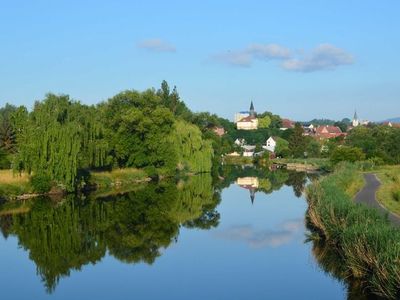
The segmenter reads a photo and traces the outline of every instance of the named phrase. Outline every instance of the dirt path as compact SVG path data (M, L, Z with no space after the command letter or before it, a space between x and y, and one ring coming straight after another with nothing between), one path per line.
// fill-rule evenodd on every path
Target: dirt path
M383 214L387 214L390 221L396 226L400 226L400 217L390 212L379 203L376 198L376 193L380 185L381 185L375 174L369 174L364 175L365 180L366 184L362 190L358 193L354 199L356 203L363 203L369 206L377 209Z

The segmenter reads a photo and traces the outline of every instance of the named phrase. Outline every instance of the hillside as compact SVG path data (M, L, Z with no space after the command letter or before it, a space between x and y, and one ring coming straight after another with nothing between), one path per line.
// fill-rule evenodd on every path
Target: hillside
M392 118L384 120L383 122L389 122L396 123L400 123L400 117L395 117L397 118Z

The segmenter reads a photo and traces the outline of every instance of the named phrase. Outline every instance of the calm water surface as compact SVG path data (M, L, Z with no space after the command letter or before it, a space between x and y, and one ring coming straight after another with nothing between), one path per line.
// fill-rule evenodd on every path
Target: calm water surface
M0 285L2 299L343 299L350 298L344 283L325 272L316 260L312 243L306 243L304 219L307 205L302 193L308 177L301 173L287 173L280 171L269 173L249 169L245 170L227 170L225 178L214 185L209 175L199 176L182 182L151 184L118 196L111 196L99 194L77 199L71 197L60 200L40 199L22 204L3 205L0 216L2 236L0 240Z

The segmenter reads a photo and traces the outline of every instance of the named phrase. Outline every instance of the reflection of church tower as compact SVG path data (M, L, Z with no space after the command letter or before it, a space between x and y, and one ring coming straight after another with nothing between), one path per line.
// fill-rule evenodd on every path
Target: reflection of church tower
M252 188L251 190L250 188L250 196L251 202L253 205L255 198L256 190Z
M357 111L355 111L352 123L353 127L355 127L359 126L359 122L360 123L358 118Z
M251 101L250 109L249 112L251 117L255 117L256 115L254 108L253 102Z

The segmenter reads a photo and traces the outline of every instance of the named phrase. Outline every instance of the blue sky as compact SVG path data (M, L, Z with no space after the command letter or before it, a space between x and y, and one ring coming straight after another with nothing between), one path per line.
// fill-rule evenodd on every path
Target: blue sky
M177 86L183 100L195 111L210 111L231 119L235 111L247 109L252 99L258 112L267 110L295 120L306 120L318 117L339 119L352 116L356 107L360 118L379 120L400 115L400 17L400 1L350 1L299 1L122 1L73 1L15 0L0 2L0 106L7 102L32 106L34 100L42 99L47 92L64 93L87 104L97 103L123 90L130 89L142 90L151 87L158 87L163 79Z

